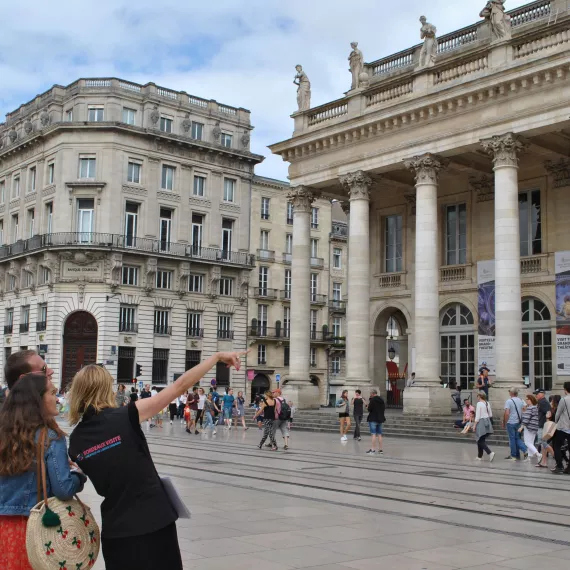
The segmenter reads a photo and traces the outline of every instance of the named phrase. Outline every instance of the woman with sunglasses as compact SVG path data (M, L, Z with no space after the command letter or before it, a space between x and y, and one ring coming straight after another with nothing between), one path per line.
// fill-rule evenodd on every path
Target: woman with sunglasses
M186 372L177 380L151 398L142 399L117 409L113 395L113 379L105 369L94 365L86 366L75 375L71 388L69 423L76 426L70 437L70 455L89 477L99 495L105 498L101 506L102 522L102 549L106 570L123 570L133 568L140 570L163 568L170 570L183 570L176 528L177 513L170 502L154 464L140 424L156 415L171 402L186 392L220 362L240 370L240 358L247 353L230 352L216 354Z
M44 453L47 482L47 496L67 501L82 489L86 477L80 472L71 470L65 436L56 422L58 411L56 395L57 391L45 373L29 373L19 376L10 391L0 415L0 534L2 545L0 549L0 569L5 570L31 570L26 553L26 526L31 509L41 500L37 493L36 459L40 438L47 432L48 441Z

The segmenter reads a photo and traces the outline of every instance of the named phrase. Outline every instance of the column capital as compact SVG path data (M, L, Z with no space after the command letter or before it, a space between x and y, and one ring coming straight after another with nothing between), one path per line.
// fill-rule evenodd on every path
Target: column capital
M412 157L413 158L404 160L404 166L415 174L416 185L425 184L438 184L439 172L449 164L449 160L443 157L429 153L425 153L425 154Z
M372 178L362 170L359 170L354 172L339 176L340 183L348 190L350 200L369 200L370 187L372 186L373 182Z
M526 148L527 144L518 136L511 132L501 135L497 135L480 141L483 148L492 158L494 167L504 167L502 166L518 167L518 154Z
M317 197L315 192L308 187L304 186L298 186L291 188L286 197L293 203L294 212L311 212L312 204Z
M350 202L345 200L346 201L340 201L339 203L345 215L348 216L350 215Z

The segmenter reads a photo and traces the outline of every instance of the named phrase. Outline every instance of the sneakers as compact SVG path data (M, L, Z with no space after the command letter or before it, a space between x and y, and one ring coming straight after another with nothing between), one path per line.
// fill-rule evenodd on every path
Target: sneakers
M491 452L491 454L489 456L489 462L492 462L493 461L495 456L495 452Z
M376 452L375 450L371 449L370 449L365 453L368 454L375 454Z
M195 432L195 435L198 435L200 432L197 430L195 430L194 434Z
M519 461L519 459L515 457L510 456L506 459L513 462Z
M346 435L344 435L341 437L341 441L347 441L347 439L348 439Z
M556 467L550 470L554 474L564 474L564 470L561 468Z
M478 461L482 461L482 458L478 457L475 459Z
M524 452L523 457L523 461L526 461L529 457L529 456L528 452Z
M171 426L173 423L172 419L170 422Z
M383 450L379 450L377 453L380 455L383 455Z
M217 431L216 432L215 428L212 435L216 435Z

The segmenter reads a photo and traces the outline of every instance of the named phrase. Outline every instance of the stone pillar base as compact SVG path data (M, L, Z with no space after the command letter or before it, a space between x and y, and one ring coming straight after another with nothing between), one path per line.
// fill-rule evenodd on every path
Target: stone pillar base
M450 389L437 386L415 386L404 389L404 414L414 416L450 416L452 403Z
M307 382L302 381L298 382L290 381L282 388L282 394L284 398L293 402L297 409L320 409L320 392L319 387Z

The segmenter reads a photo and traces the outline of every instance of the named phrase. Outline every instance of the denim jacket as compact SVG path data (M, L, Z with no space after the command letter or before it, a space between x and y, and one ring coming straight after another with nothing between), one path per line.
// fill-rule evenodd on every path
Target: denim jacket
M82 490L86 479L84 475L70 472L69 461L65 437L57 438L57 434L53 430L49 430L50 445L45 451L44 456L46 467L48 497L55 497L61 500L68 500ZM42 498L37 497L37 481L35 461L29 471L13 476L0 476L0 515L11 516L18 515L29 516L31 510ZM35 437L37 441L39 434L39 430Z

